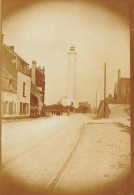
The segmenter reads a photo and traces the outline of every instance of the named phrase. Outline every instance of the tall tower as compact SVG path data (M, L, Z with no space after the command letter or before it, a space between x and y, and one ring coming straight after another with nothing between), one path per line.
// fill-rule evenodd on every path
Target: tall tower
M75 47L72 46L72 48L71 46L68 54L68 80L67 95L67 105L70 106L72 105L75 109L76 108L78 107L78 101L76 97L76 54Z

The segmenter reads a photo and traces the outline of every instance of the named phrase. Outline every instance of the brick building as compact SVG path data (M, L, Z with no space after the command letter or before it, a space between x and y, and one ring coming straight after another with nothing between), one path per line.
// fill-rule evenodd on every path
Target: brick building
M116 103L121 104L129 104L130 102L130 78L127 78L121 77L121 70L118 70L118 81L119 82L115 83L114 98Z
M2 103L1 101L2 107L2 117L28 117L31 115L31 111L33 111L35 116L36 115L40 115L42 111L43 105L44 107L45 89L45 69L38 66L36 68L36 61L32 61L32 68L30 69L28 63L14 51L14 46L12 46L8 47L7 45L2 42Z
M44 65L42 69L40 66L36 66L36 61L32 61L31 76L31 85L30 100L31 114L32 116L37 115L41 115L42 109L44 105L45 93L45 70Z

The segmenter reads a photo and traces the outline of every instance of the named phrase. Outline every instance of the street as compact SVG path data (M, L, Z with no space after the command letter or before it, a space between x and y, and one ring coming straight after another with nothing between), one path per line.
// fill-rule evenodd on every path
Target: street
M106 185L109 184L120 185L128 177L130 169L130 133L128 128L124 128L119 125L119 119L110 118L108 119L94 120L90 114L71 114L69 117L65 116L55 116L48 118L41 118L10 122L4 122L2 132L2 156L3 172L15 178L19 184L23 183L23 185L30 186L38 192L60 194L89 194L89 191L98 195L103 194Z

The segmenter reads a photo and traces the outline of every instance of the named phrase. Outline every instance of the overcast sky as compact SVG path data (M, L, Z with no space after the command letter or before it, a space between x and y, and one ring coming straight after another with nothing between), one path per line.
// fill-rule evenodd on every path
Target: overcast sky
M36 60L39 66L45 66L46 76L46 104L56 103L60 98L66 96L67 90L68 51L70 46L75 46L77 54L77 62L76 66L77 72L77 96L80 102L87 100L93 104L94 102L96 91L98 92L98 101L103 98L103 87L104 63L107 62L107 96L110 92L113 95L114 85L117 80L117 70L121 68L122 76L129 77L130 65L130 53L129 49L130 47L129 26L125 18L115 12L113 12L107 8L96 4L79 1L55 1L51 1L39 2L17 12L3 20L3 24L4 42L8 45L15 45L15 51L27 61L31 65L32 60Z

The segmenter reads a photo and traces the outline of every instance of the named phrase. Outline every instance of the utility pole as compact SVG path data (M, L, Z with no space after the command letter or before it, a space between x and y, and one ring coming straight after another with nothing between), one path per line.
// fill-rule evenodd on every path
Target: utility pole
M106 64L105 62L104 71L104 119L106 117L105 114L106 110L105 110L106 96Z
M131 1L130 6L130 75L131 73L130 78L130 84L131 82L130 88L131 86L130 90L130 94L131 110L131 192L133 192L134 194L134 103L133 99L134 93L133 94L134 90L134 5L133 1Z
M2 120L1 119L2 115L1 110L2 112L1 104L2 106L1 102L2 98L1 97L2 81L2 44L3 40L2 35L2 9L1 11L2 4L2 0L0 0L0 174L1 172L1 166L2 162L1 164L2 158L2 150L1 145L2 147L1 140L2 136L1 135L2 123L1 125Z
M96 112L95 107L96 107L95 104L95 98L94 101L94 112Z
M97 105L97 91L96 94L96 111L98 106Z

